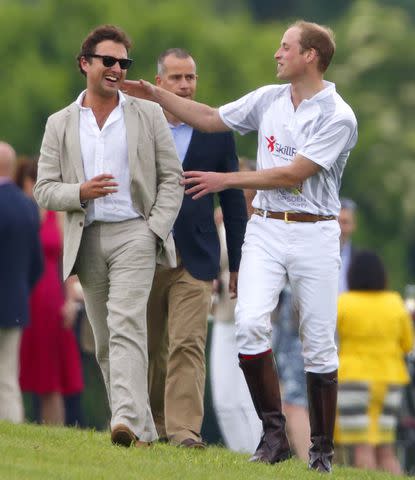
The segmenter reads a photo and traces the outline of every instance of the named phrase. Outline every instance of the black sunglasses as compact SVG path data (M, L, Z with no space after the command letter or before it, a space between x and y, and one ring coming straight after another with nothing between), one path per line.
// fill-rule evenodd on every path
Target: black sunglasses
M86 57L100 58L101 59L104 66L108 68L113 66L118 62L122 70L127 70L132 65L133 61L132 59L120 59L110 56L106 55L92 54L87 54Z

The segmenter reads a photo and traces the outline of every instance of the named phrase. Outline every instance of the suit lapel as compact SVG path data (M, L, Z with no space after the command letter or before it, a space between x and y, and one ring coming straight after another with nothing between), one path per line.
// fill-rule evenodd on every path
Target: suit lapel
M144 142L140 139L140 135L143 130L142 118L138 109L133 103L133 101L127 97L126 101L124 104L124 117L126 129L128 153L128 158L130 178L130 191L133 204L136 209L144 215L145 209L143 202L143 197L139 192L145 190L145 174L140 157L146 155Z
M85 182L85 175L82 160L81 149L80 145L79 120L79 107L73 102L68 108L68 116L66 130L66 137L67 151L70 152L72 162L79 182L81 183Z
M192 148L193 150L195 144L197 144L197 141L199 133L196 129L193 128L192 135L189 144L182 166L184 170L188 170L191 168L190 165L188 165L192 158Z
M130 180L131 182L136 171L138 166L137 163L137 154L139 139L139 117L136 110L128 98L124 105L124 116L127 136L128 158L130 173Z

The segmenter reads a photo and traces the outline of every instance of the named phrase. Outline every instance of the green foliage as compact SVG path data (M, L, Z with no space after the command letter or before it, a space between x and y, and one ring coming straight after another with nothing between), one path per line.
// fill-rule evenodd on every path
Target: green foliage
M126 0L119 2L104 0L3 0L0 4L0 50L5 76L0 95L3 114L0 119L0 137L14 145L20 153L33 154L38 152L47 116L74 100L86 83L78 70L75 59L83 39L90 30L100 23L114 23L126 30L133 39L132 57L135 61L128 78L153 79L156 72L156 57L166 48L178 45L189 50L197 60L199 77L198 99L212 105L220 105L262 85L275 82L275 64L273 57L287 24L280 22L255 23L248 13L246 0L232 0L225 6L218 0L195 2L191 0ZM412 165L415 151L414 117L415 95L413 44L415 35L409 15L406 10L391 6L394 2L383 0L355 0L345 2L349 7L332 27L336 32L338 49L327 78L335 81L339 92L354 107L359 123L359 142L351 157L344 175L342 193L354 197L360 208L357 244L376 248L384 255L391 274L392 286L399 289L415 274L415 254L413 272L407 269L408 250L415 244L415 169ZM254 159L256 151L256 133L237 137L238 152ZM307 13L304 7L295 11L302 17ZM314 2L307 2L313 9L318 7Z
M198 97L217 106L264 83L272 83L275 79L272 56L279 42L279 38L283 30L282 26L258 29L243 12L239 14L217 16L208 2L200 4L191 0L125 0L120 8L118 4L108 0L97 0L89 2L84 0L41 0L30 2L4 0L0 13L0 27L4 40L0 47L0 51L6 67L7 79L0 94L0 99L5 112L0 121L1 137L16 146L21 153L31 154L38 151L47 115L73 101L84 86L84 79L77 70L75 59L83 39L90 30L100 23L111 23L119 25L128 32L133 41L132 57L136 60L128 77L153 79L156 72L156 58L160 52L172 46L180 46L189 50L197 59L200 78ZM244 143L251 156L255 153L254 139Z
M104 480L108 479L143 480L192 480L196 479L203 480L275 480L322 479L322 474L309 471L304 463L294 459L273 466L249 463L247 455L237 454L219 447L210 447L203 451L191 450L159 444L143 449L117 447L110 445L109 433L98 433L93 431L30 425L13 425L0 421L0 449L2 453L2 460L0 464L0 478L10 480L43 480L47 479L66 480ZM333 476L337 480L389 480L397 478L385 473L365 471L335 466Z
M407 281L408 272L404 267L408 254L406 245L412 243L415 207L415 170L412 163L415 153L414 121L413 110L415 98L415 84L413 80L412 46L415 40L414 32L409 18L401 9L381 8L372 0L356 1L350 12L337 26L338 50L335 63L329 74L337 84L338 88L353 106L359 122L359 140L346 169L343 179L343 192L355 199L360 207L358 240L361 244L377 249L385 258L391 274L392 286L398 287Z
M265 22L274 19L285 20L295 18L303 18L309 21L315 21L319 23L325 23L337 18L343 14L354 0L343 0L339 1L327 0L316 0L312 1L306 0L291 0L288 2L285 0L246 0L255 17L259 20Z

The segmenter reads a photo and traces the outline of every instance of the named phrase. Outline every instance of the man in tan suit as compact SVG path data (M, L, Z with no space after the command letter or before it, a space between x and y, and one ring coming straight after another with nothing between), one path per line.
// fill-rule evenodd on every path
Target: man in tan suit
M72 273L77 273L83 288L87 312L94 334L97 359L103 374L111 410L111 439L114 444L139 446L156 439L157 435L150 409L147 390L147 350L146 307L157 261L170 267L175 266L175 253L171 230L181 205L184 190L179 185L182 172L171 134L159 105L123 95L120 87L132 62L127 55L131 44L124 32L115 26L103 25L92 31L83 42L78 59L79 68L86 77L87 87L73 103L48 119L42 144L37 182L34 191L35 198L43 208L66 211L64 245L64 279Z

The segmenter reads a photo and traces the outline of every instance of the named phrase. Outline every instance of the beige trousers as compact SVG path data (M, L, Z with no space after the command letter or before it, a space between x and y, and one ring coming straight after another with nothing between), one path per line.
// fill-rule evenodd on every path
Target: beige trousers
M157 268L150 296L147 315L149 358L149 385L150 403L159 436L166 437L174 444L178 444L187 438L201 439L200 433L204 411L203 407L205 380L205 348L207 332L207 318L211 301L212 281L196 280L178 261L178 267L171 269Z
M22 331L20 327L18 328L0 328L0 420L6 420L15 423L22 423L24 419L24 412L21 392L19 384L19 354Z
M111 428L120 423L125 424L143 441L153 441L158 437L149 406L147 376L148 365L147 346L146 307L155 269L156 247L156 238L144 219L140 218L121 222L111 223L95 222L84 230L76 265L76 269L84 292L86 309L94 335L97 360L103 375L111 411Z

